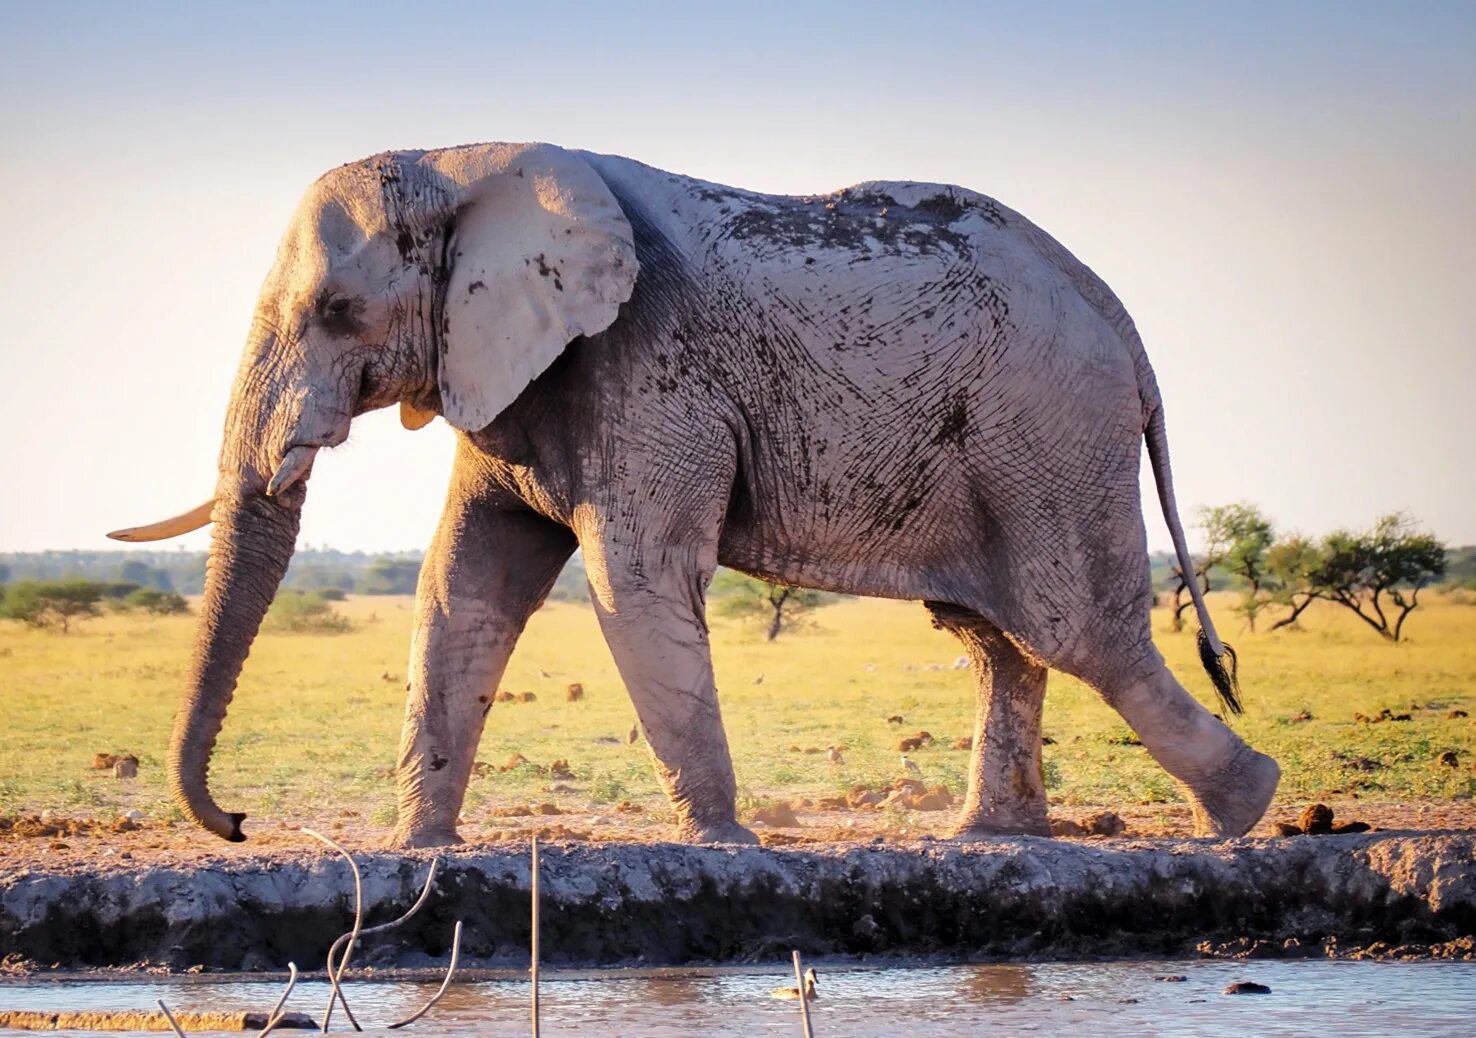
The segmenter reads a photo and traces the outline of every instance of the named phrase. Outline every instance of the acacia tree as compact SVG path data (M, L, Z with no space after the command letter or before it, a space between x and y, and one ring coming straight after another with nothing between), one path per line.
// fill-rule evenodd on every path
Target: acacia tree
M1258 613L1268 604L1267 571L1266 557L1275 537L1271 521L1254 505L1243 502L1200 510L1200 521L1209 545L1208 554L1245 585L1237 610L1245 616L1250 630L1254 632Z
M761 620L766 625L766 639L773 642L785 629L793 629L806 614L825 602L825 596L818 591L775 584L729 570L722 570L715 576L709 591L719 614Z
M1322 542L1319 561L1310 574L1310 586L1320 596L1348 608L1387 641L1399 642L1407 616L1418 607L1420 589L1443 575L1446 563L1446 546L1432 535L1420 531L1409 517L1400 512L1381 516L1371 531L1359 534L1336 530Z
M63 581L23 581L7 586L0 608L0 615L23 622L36 628L59 628L62 633L68 633L73 620L99 615L98 604L109 591L109 585L85 580L67 580Z
M1271 631L1295 625L1304 611L1320 597L1313 579L1322 564L1321 547L1308 538L1297 533L1275 542L1266 552L1265 567L1271 586L1271 601L1289 611L1270 626Z

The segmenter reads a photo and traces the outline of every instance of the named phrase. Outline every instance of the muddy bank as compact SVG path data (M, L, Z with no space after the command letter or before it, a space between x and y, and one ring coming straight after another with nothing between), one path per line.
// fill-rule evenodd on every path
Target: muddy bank
M1039 959L1192 954L1198 945L1311 954L1376 944L1408 950L1451 942L1469 948L1476 921L1476 833L1376 834L1224 842L1146 840L1070 841L1018 838L961 848L941 843L820 849L698 848L667 844L546 847L542 875L543 955L552 965L669 964L777 959L794 947L813 955ZM288 960L317 965L351 920L352 882L346 865L332 854L278 860L241 855L194 866L129 870L125 861L85 871L34 869L0 878L0 955L71 967L143 964L235 970L283 969ZM463 956L469 966L525 965L529 933L527 849L483 847L443 855L437 891L425 909L401 930L367 946L358 961L382 967L427 965L446 956L455 919L465 920ZM432 854L361 854L369 925L393 919L413 902Z

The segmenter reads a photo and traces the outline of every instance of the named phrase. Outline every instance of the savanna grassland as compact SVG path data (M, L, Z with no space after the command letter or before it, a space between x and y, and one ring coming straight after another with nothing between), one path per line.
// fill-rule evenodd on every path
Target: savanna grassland
M1417 802L1467 810L1476 788L1476 722L1458 713L1476 714L1476 606L1432 594L1410 621L1407 642L1387 645L1338 608L1319 604L1305 615L1300 629L1254 635L1239 629L1226 600L1217 604L1222 632L1238 645L1248 713L1233 723L1253 745L1277 757L1285 772L1279 796L1282 816L1312 799ZM713 642L719 685L745 812L764 801L830 797L859 784L883 786L899 774L898 739L925 729L937 741L911 754L928 780L962 794L969 754L953 744L973 729L973 681L951 636L932 630L920 605L849 599L816 611L810 627L765 643L757 629L737 620L714 619ZM347 818L368 837L393 824L393 768L403 706L411 601L374 596L337 604L352 628L341 634L262 633L252 653L214 759L211 784L223 807L250 813L248 829ZM51 811L105 819L132 808L160 824L179 817L168 798L163 756L193 637L194 618L121 614L88 620L65 636L0 622L0 816ZM552 602L534 617L508 669L502 689L535 694L532 702L498 702L491 712L466 808L464 833L471 838L500 825L507 806L550 803L581 816L609 814L617 803L655 821L666 814L643 744L626 743L634 714L588 605ZM1095 694L1070 678L1052 674L1046 705L1044 767L1056 813L1133 808L1141 819L1182 813L1178 790ZM1172 634L1158 611L1158 641L1178 677L1207 705L1213 694L1196 661L1192 634ZM136 753L141 765L135 780L91 768L94 753ZM895 810L883 821L904 831L942 831L952 811L913 816ZM1356 722L1355 713L1378 718L1384 710L1410 719ZM548 774L554 760L566 760L572 779ZM830 763L823 750L843 746L844 764ZM565 697L572 681L585 689L579 702ZM498 771L516 753L528 762Z

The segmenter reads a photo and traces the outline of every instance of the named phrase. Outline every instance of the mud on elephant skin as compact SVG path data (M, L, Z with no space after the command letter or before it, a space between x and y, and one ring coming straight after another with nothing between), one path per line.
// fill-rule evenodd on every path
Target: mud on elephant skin
M1171 483L1162 401L1136 328L1110 290L1044 231L990 198L958 187L881 181L814 198L759 195L657 170L631 160L537 144L490 144L378 155L329 172L307 191L262 289L227 415L214 501L157 525L118 532L121 539L159 539L215 522L198 639L169 753L173 793L187 815L225 839L242 839L241 816L219 808L206 783L210 757L248 651L289 560L317 454L342 442L355 415L395 404L411 430L440 414L459 434L444 516L425 559L416 600L409 699L398 758L399 846L452 843L478 740L510 652L571 552L582 548L598 619L632 698L683 839L751 842L735 816L735 783L710 657L703 596L717 564L811 588L922 601L963 642L978 675L978 723L960 835L1045 831L1038 734L1046 668L1078 675L1117 709L1193 801L1206 834L1243 834L1270 802L1279 771L1185 692L1154 649L1138 462L1145 443L1181 564L1188 559ZM1204 660L1229 708L1238 706L1225 652L1195 587Z

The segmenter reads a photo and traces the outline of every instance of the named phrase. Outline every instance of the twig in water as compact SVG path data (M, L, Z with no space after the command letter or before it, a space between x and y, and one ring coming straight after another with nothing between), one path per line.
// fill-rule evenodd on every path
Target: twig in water
M265 1027L258 1033L257 1038L266 1038L284 1018L283 1009L296 984L298 977L298 971L294 962L288 962L289 978L285 989L269 1014Z
M391 930L403 924L416 914L427 901L433 887L433 883L438 871L439 858L434 858L431 862L422 890L414 904L398 918L390 922L367 928L361 929L358 934L359 939ZM341 935L328 952L328 968L331 984L333 973L333 965L335 957L343 946L353 936L352 931ZM358 1026L350 1012L350 1018L357 1030ZM345 1011L349 1013L346 1000L344 1004ZM340 990L339 999L344 998ZM341 968L338 974L341 978Z
M330 996L321 1027L322 1034L328 1032L335 999L342 1005L345 1014L356 1031L362 1031L342 994L340 982L362 928L363 905L361 873L357 864L350 853L340 844L317 831L304 827L300 831L319 840L338 852L348 861L354 877L355 895L354 925L348 936L348 942L336 971L330 954L327 964L327 972L331 988Z
M538 838L534 836L531 843L531 960L530 970L531 990L531 1012L532 1038L539 1038L540 1032L539 974L539 960L540 956L539 941L540 920L539 903L539 855Z
M421 1009L405 1019L389 1024L389 1029L397 1029L407 1025L418 1019L431 1009L446 993L458 963L463 921L458 920L455 925L450 962L445 976L439 989L425 1004Z
M796 950L792 950L793 963L797 985L798 999L800 1005L804 1038L813 1038L806 987L802 970L800 953Z
M162 999L155 1000L175 1034L180 1038L186 1038L185 1034L169 1009Z

